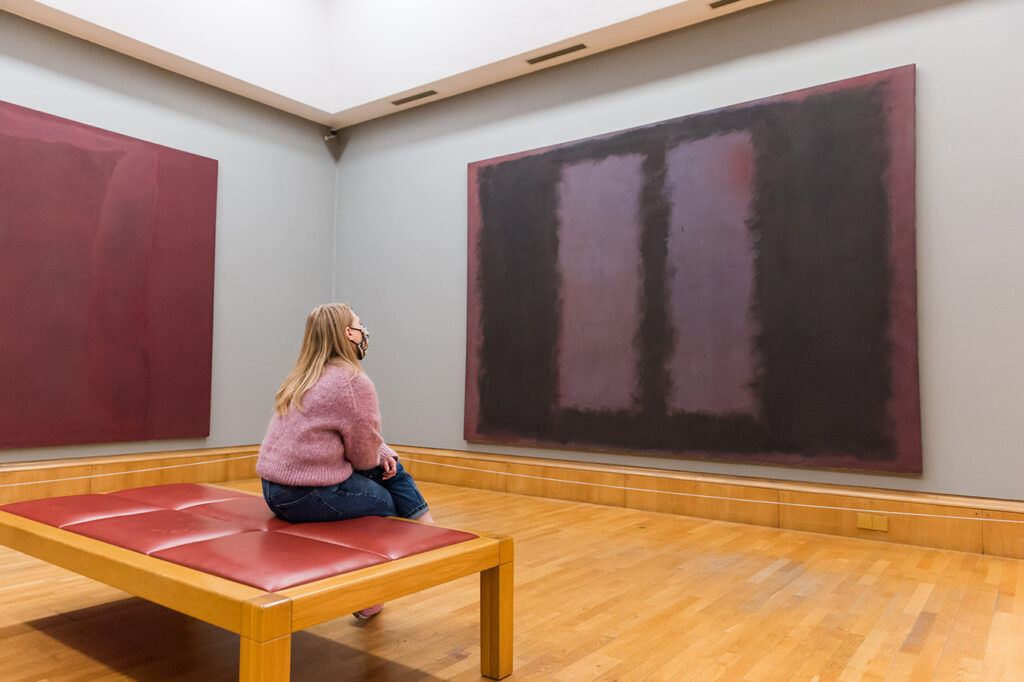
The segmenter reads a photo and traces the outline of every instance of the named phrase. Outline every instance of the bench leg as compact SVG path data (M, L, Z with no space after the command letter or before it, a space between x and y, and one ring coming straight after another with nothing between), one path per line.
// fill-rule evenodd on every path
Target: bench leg
M481 572L480 579L481 675L500 681L512 672L513 642L513 563L510 561Z
M291 634L264 642L257 642L242 636L240 646L239 678L240 682L287 682L290 677L290 666Z

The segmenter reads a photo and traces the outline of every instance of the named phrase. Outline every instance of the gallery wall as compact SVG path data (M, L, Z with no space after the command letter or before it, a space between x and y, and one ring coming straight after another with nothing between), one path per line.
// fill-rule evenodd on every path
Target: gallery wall
M379 390L386 439L402 444L761 477L1017 499L1024 498L1024 408L1019 394L1024 382L1024 274L1019 255L1024 249L1024 194L1019 189L1024 142L1014 131L1024 117L1024 101L1018 88L1024 5L1016 0L924 0L823 3L816 0L786 0L347 130L337 171L335 298L351 302L374 334L366 367ZM917 65L917 214L919 347L924 456L923 475L900 476L720 463L679 458L475 445L462 438L466 329L467 163L628 128L912 63ZM532 340L541 348L554 342L554 331ZM619 323L609 310L609 328Z
M0 450L0 462L240 445L259 442L272 409L273 395L297 353L306 312L331 295L335 162L322 140L319 126L4 13L0 11L0 100L218 160L219 164L215 267L211 433L206 439L136 442L53 448Z

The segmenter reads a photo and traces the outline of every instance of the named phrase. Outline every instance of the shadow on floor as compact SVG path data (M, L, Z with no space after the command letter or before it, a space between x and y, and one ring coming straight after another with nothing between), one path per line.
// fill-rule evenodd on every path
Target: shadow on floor
M32 646L32 650L44 654L36 665L31 665L33 679L56 677L73 678L80 667L82 676L93 678L103 677L100 667L142 682L176 680L226 681L238 679L239 637L230 632L139 598L126 598L90 607L56 614L0 629L0 640L12 636L22 636L35 630L60 643L67 650L38 651L46 645ZM439 680L425 672L387 660L333 640L304 631L293 634L291 675L296 680ZM360 639L379 641L379 634L371 629L375 623L358 624L353 619L351 638L357 646Z

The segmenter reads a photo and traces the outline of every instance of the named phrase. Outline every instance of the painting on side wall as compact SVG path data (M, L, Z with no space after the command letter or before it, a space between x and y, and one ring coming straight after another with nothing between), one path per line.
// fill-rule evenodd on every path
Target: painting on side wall
M0 101L0 449L141 440L204 437L209 435L217 167L216 161Z
M469 164L469 281L465 431L466 441L808 467L911 473L922 471L917 344L915 225L915 67L910 65L628 130Z

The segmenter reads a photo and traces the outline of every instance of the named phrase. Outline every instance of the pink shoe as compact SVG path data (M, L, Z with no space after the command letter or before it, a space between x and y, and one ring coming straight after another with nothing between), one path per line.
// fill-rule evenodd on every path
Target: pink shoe
M358 620L363 621L368 620L379 614L383 609L383 604L380 604L362 609L353 613L353 616Z

